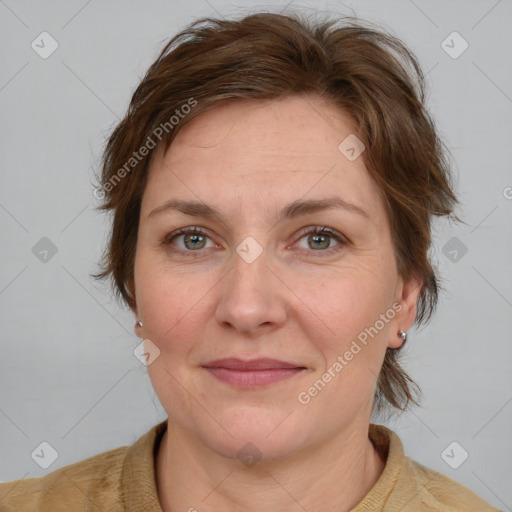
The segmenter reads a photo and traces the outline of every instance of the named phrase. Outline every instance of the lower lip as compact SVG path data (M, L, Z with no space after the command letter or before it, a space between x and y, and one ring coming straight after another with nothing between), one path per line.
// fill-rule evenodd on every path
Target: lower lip
M280 368L260 370L233 370L221 367L215 368L206 368L213 376L222 381L235 386L246 387L257 387L271 384L288 379L304 371L304 368Z

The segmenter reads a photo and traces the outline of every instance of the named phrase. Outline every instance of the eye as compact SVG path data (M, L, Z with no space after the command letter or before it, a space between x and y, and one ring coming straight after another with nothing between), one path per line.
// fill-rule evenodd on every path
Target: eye
M177 248L177 252L185 252L189 253L194 252L198 252L202 249L206 248L206 242L209 237L204 230L197 227L193 227L189 228L183 228L173 232L164 239L163 245L177 245L173 242L177 239L182 238L183 246Z
M314 256L319 256L327 254L330 254L339 250L347 243L346 239L339 233L329 228L317 226L303 233L299 240L306 239L307 241L307 245L306 249L310 249L311 252L322 253L320 254L314 254ZM332 238L339 243L332 248L331 244Z
M320 256L338 251L348 242L343 235L327 227L316 226L302 231L299 241L306 238L308 247L304 248L311 253L319 253L313 256ZM179 253L184 253L195 256L201 256L201 249L207 249L207 242L210 238L206 232L202 229L194 226L177 230L166 236L162 243L165 246L174 246L172 250ZM182 248L174 241L181 238L182 240ZM333 238L338 244L332 248L331 242ZM218 246L212 242L209 248Z

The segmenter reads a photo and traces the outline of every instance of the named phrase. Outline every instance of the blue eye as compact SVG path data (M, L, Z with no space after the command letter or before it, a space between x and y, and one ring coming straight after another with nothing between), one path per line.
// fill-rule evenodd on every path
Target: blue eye
M308 243L309 253L318 253L313 256L321 256L326 254L330 254L341 249L346 243L346 239L339 233L329 228L316 226L301 234L299 241L310 236ZM197 227L181 228L166 236L162 243L165 246L176 246L174 241L182 237L184 247L171 248L174 252L195 256L202 256L201 249L207 248L207 241L211 239L205 231ZM338 244L331 248L331 240L334 239ZM213 241L210 247L216 247Z

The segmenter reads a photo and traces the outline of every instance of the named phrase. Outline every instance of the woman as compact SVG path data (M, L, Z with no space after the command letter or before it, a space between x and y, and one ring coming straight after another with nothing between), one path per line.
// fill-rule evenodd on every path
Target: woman
M385 426L370 423L372 411L403 410L416 401L413 382L396 361L411 327L429 320L437 302L437 278L427 255L431 240L430 225L433 216L452 216L456 201L443 148L424 105L423 76L415 58L397 39L354 20L314 25L297 17L257 13L237 21L199 20L167 44L136 90L127 114L111 135L104 154L101 195L105 195L102 209L114 212L112 232L99 277L112 277L116 292L136 314L135 332L145 343L140 356L147 365L152 384L169 417L129 447L121 447L56 470L45 477L15 481L0 486L0 510L219 511L303 510L313 511L487 511L496 510L464 486L406 457L399 437Z

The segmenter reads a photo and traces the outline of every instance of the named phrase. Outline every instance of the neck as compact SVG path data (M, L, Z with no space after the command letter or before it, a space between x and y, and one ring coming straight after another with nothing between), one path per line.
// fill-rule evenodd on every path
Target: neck
M240 461L227 459L216 454L212 456L212 451L192 440L176 425L169 421L168 428L161 441L156 460L156 474L159 499L163 512L173 512L178 510L205 511L228 510L234 512L254 512L263 510L284 511L301 508L311 512L334 510L341 512L348 512L359 503L378 480L384 468L385 464L368 437L366 428L356 425L321 446L286 459L282 458L268 463L258 463L251 467L241 468Z

